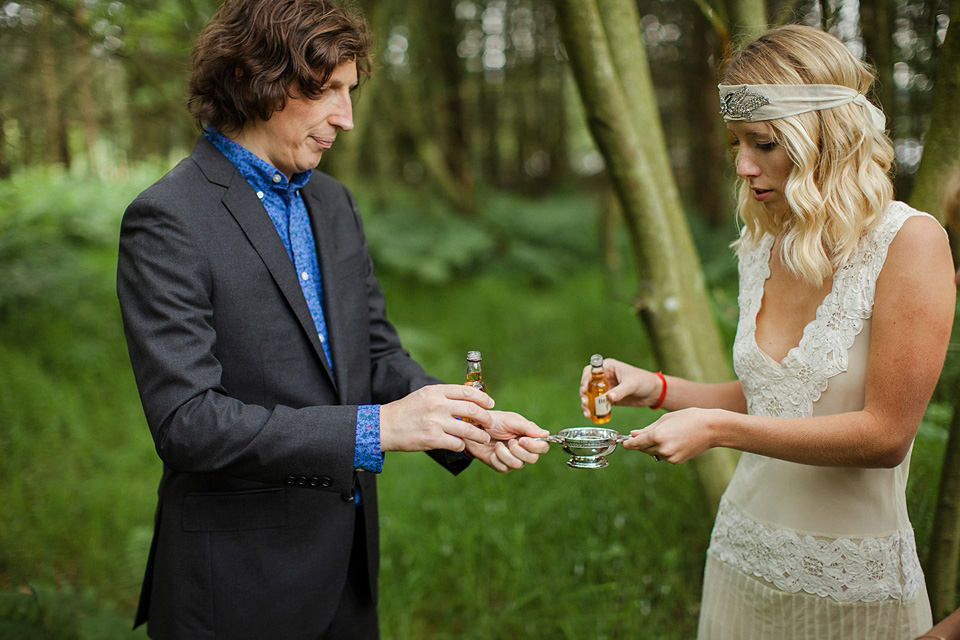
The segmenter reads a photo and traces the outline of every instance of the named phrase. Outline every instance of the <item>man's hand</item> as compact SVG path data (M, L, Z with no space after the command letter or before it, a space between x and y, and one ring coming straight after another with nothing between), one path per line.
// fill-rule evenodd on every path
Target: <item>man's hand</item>
M500 411L489 411L493 423L486 429L495 440L488 444L466 443L467 451L476 458L496 471L503 473L522 468L526 464L533 464L537 462L539 455L549 450L549 443L534 439L546 436L550 433L517 413Z
M466 441L484 444L490 443L491 437L483 429L494 425L492 414L488 410L495 406L492 398L477 389L463 385L446 384L423 387L402 399L380 406L381 451L421 451L439 449L463 452ZM469 419L478 426L459 418Z

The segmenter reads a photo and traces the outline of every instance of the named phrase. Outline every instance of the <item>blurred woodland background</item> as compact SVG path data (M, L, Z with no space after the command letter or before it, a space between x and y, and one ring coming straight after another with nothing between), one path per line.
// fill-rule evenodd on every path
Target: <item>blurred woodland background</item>
M593 352L703 380L728 379L736 317L736 264L727 245L736 237L728 143L719 113L715 79L724 54L770 25L796 21L828 29L879 70L874 100L883 107L897 151L896 197L939 216L938 189L960 155L960 0L360 0L375 35L375 71L355 95L355 130L340 137L319 168L348 183L358 200L391 316L410 352L435 376L460 381L467 349L483 351L485 379L499 407L520 411L551 431L579 424L579 372ZM185 108L185 80L191 43L220 3L213 0L0 0L0 638L145 638L130 628L150 537L160 465L142 415L124 344L114 288L119 221L126 204L191 150L198 131ZM476 467L454 479L422 455L391 454L382 477L381 623L383 638L691 638L696 625L702 567L715 505L735 459L716 451L684 466L655 465L645 456L618 450L603 471L572 470L557 449L535 466L504 477ZM937 618L957 605L958 476L960 359L954 345L914 448L908 500ZM653 421L658 412L617 408L612 425L623 433Z

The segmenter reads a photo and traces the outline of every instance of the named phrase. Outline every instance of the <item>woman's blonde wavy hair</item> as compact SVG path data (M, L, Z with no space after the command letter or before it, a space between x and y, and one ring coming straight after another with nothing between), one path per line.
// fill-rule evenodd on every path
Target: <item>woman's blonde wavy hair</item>
M890 138L872 124L869 114L858 104L850 104L767 121L772 128L775 142L783 147L795 165L784 189L790 212L775 216L754 200L748 184L741 179L738 194L738 214L744 224L740 238L733 244L739 255L755 247L765 233L781 237L781 261L793 274L818 286L849 259L863 233L877 220L894 196L890 173L895 153ZM790 25L774 28L745 47L730 60L722 74L721 84L830 84L846 86L867 95L875 78L871 67L854 56L837 38L813 27Z

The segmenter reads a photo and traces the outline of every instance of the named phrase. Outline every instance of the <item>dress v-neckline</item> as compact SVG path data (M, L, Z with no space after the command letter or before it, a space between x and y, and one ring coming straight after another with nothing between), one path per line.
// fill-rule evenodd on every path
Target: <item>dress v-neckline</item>
M799 340L796 345L789 348L781 360L776 359L759 346L757 339L757 321L765 295L765 286L772 274L770 263L772 259L772 252L775 241L774 236L768 235L765 240L767 246L763 249L767 256L764 262L765 273L759 281L758 286L759 291L755 293L757 300L753 314L751 336L753 346L768 364L782 369L784 364L801 346L808 333L819 319L821 310L830 296L834 294L837 283L836 277L833 278L830 289L816 307L813 318L804 325Z

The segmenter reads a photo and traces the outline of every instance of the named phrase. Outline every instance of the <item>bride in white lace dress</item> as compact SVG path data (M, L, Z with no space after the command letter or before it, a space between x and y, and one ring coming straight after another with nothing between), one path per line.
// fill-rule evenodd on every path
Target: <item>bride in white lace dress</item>
M908 640L930 628L931 614L904 496L912 443L944 361L955 305L952 259L945 232L935 219L893 200L889 172L893 156L882 113L865 99L874 76L838 39L811 27L791 26L771 30L736 55L726 67L720 88L723 113L735 147L742 235L735 244L740 266L740 316L733 354L737 381L706 385L643 370L609 358L604 363L611 401L621 405L662 407L670 411L650 426L634 432L624 445L678 465L713 446L743 451L733 478L721 501L707 556L698 637L702 640Z

